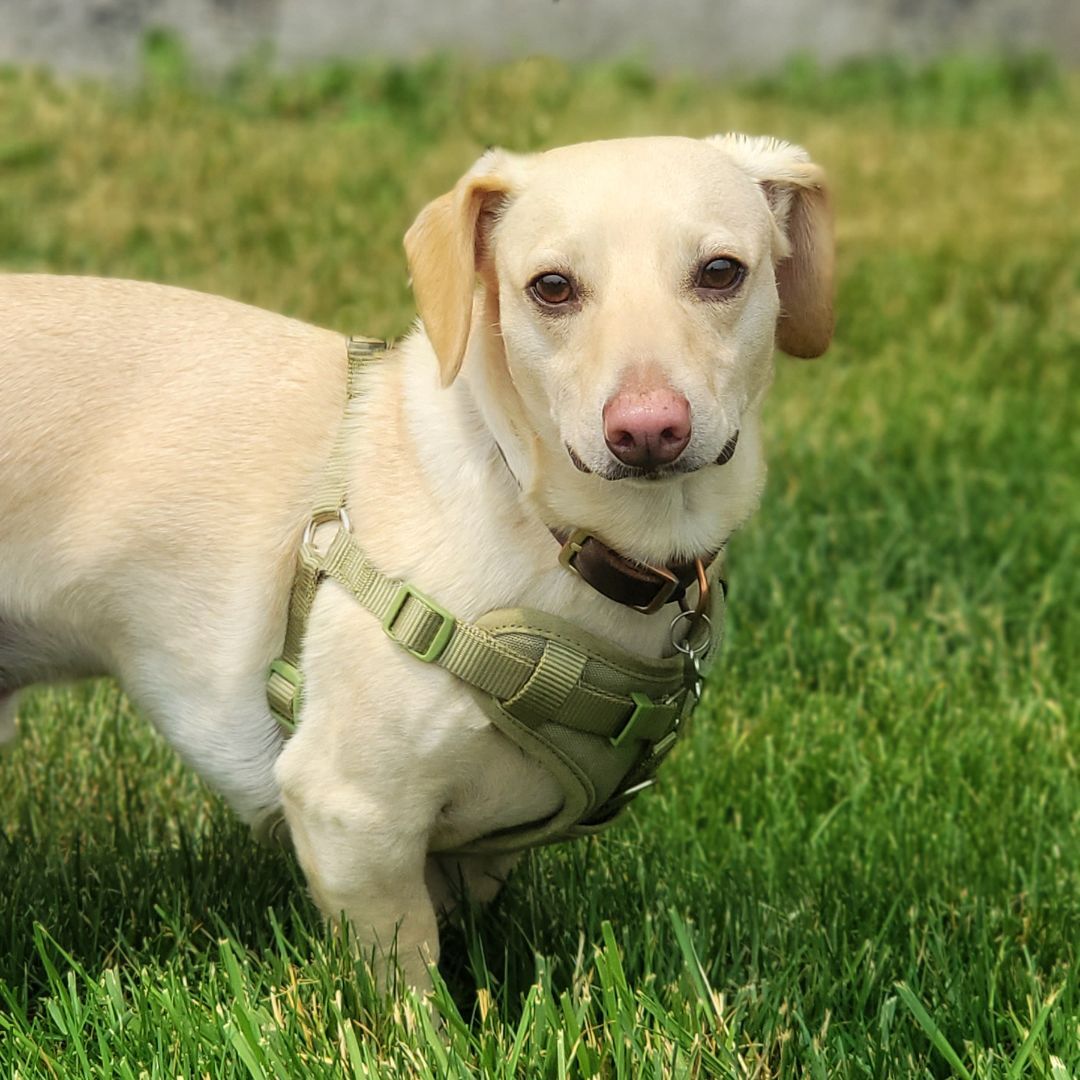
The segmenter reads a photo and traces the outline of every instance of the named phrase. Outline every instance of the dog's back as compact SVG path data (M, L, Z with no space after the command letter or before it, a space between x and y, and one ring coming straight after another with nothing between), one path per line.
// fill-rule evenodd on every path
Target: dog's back
M179 583L219 568L229 539L256 521L261 536L269 521L288 535L288 515L303 518L305 470L314 472L339 416L343 345L337 335L250 306L184 289L121 280L35 275L0 276L0 695L33 681L112 670L110 641L133 632L124 598L141 589L157 589L165 611L174 598L162 592L159 577Z

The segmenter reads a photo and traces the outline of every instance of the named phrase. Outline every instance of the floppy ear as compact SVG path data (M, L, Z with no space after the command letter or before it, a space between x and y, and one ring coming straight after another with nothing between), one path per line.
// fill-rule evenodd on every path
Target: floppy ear
M808 153L800 147L772 138L731 134L713 137L708 141L722 149L762 187L781 237L775 271L781 309L775 337L779 348L794 357L809 358L821 355L828 347L833 334L834 254L832 215L824 171L810 160Z
M500 151L488 151L450 192L428 203L405 234L404 243L418 309L426 331L439 361L441 379L444 386L449 385L459 372L469 338L477 269L485 253L484 246L499 204L510 193L510 182L504 171L507 156Z

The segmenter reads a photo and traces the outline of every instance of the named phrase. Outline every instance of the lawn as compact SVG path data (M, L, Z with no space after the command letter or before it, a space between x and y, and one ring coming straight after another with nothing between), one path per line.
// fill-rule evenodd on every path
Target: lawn
M601 839L532 853L492 909L466 912L447 930L436 1014L404 998L380 1003L347 945L326 932L287 856L260 848L105 682L36 692L23 701L20 740L0 756L0 1074L24 1077L415 1076L1080 1077L1080 451L1080 81L1035 61L946 60L924 70L880 60L825 75L803 60L770 79L724 83L652 75L634 63L574 70L542 59L482 70L446 60L269 75L257 59L214 86L201 86L168 39L148 45L145 81L131 88L62 83L29 70L0 72L0 267L152 278L218 292L342 330L400 335L413 313L399 238L415 212L493 142L523 151L591 137L736 129L777 134L807 145L835 182L840 269L838 338L816 363L781 360L767 415L771 481L759 516L732 544L729 640L689 735L653 790Z

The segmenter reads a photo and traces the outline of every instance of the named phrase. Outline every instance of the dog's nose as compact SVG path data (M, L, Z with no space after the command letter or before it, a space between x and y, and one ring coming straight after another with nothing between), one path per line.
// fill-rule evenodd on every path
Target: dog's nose
M603 422L605 441L612 454L625 465L641 468L651 468L670 464L677 459L689 443L692 429L689 403L686 397L667 387L642 393L620 391L608 401L603 410Z

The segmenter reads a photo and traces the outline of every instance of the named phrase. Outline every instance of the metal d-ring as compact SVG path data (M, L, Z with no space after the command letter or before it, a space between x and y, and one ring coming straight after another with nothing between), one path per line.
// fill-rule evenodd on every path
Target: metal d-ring
M341 506L335 511L324 511L314 514L306 525L302 539L302 546L310 548L313 544L316 532L321 525L337 521L341 529L347 532L352 532L351 521L345 507Z
M701 611L687 610L678 612L671 624L671 642L676 651L689 659L694 675L694 680L690 688L695 699L700 698L703 688L703 677L701 660L707 650L711 635L711 621L708 615ZM699 627L703 627L705 631L704 641L697 647L689 641L690 637ZM686 619L689 624L686 638L679 639L676 635L676 629L681 619Z
M711 636L711 620L707 614L693 610L686 610L678 613L672 621L670 629L671 642L676 651L689 657L692 661L697 659L705 653ZM699 645L690 644L690 637L699 627L703 627L705 631L704 641ZM687 634L685 638L679 638L676 634L676 628L682 619L688 620Z

